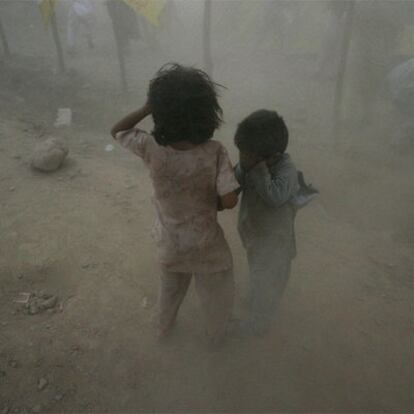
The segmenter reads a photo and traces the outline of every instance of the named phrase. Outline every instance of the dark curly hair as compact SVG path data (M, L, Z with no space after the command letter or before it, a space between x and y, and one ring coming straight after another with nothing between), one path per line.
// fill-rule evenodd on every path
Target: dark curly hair
M282 117L280 117L276 111L262 109L252 113L239 124L235 136L235 144L240 151L250 153L260 157L265 158L278 153L284 153L288 144L289 133L286 125Z
M197 145L201 144L212 138L214 131L222 124L222 110L218 102L217 84L212 81L206 73L201 70L170 63L162 67L157 73L155 78L151 80L148 93L148 102L151 108L154 122L154 129L152 133L156 141L160 145L166 146L179 141L186 140Z

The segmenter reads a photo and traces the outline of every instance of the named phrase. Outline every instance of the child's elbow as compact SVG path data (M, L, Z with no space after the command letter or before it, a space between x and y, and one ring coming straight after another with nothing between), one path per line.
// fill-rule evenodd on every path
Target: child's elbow
M238 195L235 193L237 192L232 192L220 197L221 198L221 204L224 209L232 209L237 205L238 201Z
M118 132L116 128L114 127L112 129L111 127L110 133L111 135L115 140L116 136L117 132Z

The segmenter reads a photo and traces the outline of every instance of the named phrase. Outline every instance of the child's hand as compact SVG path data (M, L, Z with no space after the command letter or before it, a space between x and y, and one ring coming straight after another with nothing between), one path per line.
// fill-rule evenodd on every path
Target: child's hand
M240 152L239 154L240 164L243 170L247 171L254 167L257 163L263 160L256 155L249 153L244 152Z
M123 118L114 125L111 130L111 135L115 138L117 133L121 131L125 131L130 129L134 127L138 123L142 121L145 117L151 114L151 106L147 103L139 109L129 114Z
M266 158L265 162L266 161L267 166L270 166L275 164L279 162L281 159L283 155L284 154L278 153L275 154L267 158Z

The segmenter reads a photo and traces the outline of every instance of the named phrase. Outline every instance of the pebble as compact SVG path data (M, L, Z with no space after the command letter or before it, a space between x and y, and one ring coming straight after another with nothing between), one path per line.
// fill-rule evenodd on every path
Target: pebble
M61 401L63 398L64 397L63 394L59 393L54 396L55 401Z
M80 346L78 345L74 345L72 346L70 351L71 355L74 355L80 352Z
M40 311L36 303L32 302L31 304L30 302L29 309L29 313L30 315L34 315L40 312Z
M27 304L26 303L25 307L28 308L28 313L31 315L35 315L43 311L54 308L57 305L58 299L56 296L44 293L40 293L38 297L33 297L31 301Z
M11 186L9 189L9 191L13 192L14 190L15 192L16 187L15 186Z
M47 379L46 379L43 377L39 379L38 384L38 390L43 390L47 387L48 383Z
M57 303L57 297L55 296L51 296L49 297L44 299L43 303L41 305L42 308L45 309L49 309L55 307Z
M6 406L2 409L1 414L8 414L10 411L10 407Z

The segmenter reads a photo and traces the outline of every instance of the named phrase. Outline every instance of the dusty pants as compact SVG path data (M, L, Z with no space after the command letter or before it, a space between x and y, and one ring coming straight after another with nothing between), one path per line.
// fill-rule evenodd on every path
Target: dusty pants
M291 260L292 256L290 250L283 248L264 248L260 248L250 247L247 251L249 267L249 285L250 283L249 295L250 313L249 320L253 328L258 331L265 331L269 329L272 321L274 319L277 309L287 285L290 274Z
M208 337L215 338L220 338L224 335L227 323L232 310L234 298L234 279L232 270L222 271L224 272L212 273L204 273L200 274L182 273L163 271L161 277L161 282L159 300L159 328L162 330L168 330L173 324L175 320L180 306L185 296L193 276L195 281L195 287L200 300L205 315L206 323L206 330Z

